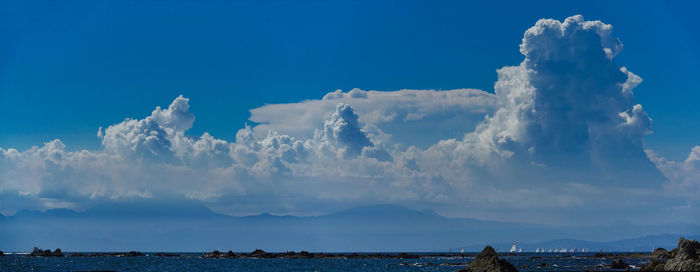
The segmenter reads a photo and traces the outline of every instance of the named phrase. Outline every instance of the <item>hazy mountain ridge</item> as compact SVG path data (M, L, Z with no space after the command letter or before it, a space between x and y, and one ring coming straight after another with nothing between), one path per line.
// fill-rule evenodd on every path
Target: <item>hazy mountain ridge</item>
M591 228L567 228L521 223L487 221L465 218L447 218L429 210L420 211L392 205L379 205L354 208L326 215L305 217L264 214L242 217L219 214L198 203L175 204L163 203L141 203L100 205L81 212L64 209L51 210L43 212L22 211L13 216L6 216L0 225L0 238L4 241L2 250L27 250L33 246L48 247L60 247L65 250L88 251L140 250L145 251L209 251L215 249L246 251L261 248L270 251L303 250L316 251L444 251L464 245L476 245L463 247L466 251L479 251L487 243L492 244L497 248L509 248L512 241L522 242L521 246L544 248L561 244L562 239L579 239L578 244L588 245L589 250L594 250L595 243L582 240L609 241L669 233L700 233L698 225L680 224L657 226L630 226L629 224ZM624 250L624 243L617 247L609 243L598 244L604 248ZM637 247L649 250L646 245Z

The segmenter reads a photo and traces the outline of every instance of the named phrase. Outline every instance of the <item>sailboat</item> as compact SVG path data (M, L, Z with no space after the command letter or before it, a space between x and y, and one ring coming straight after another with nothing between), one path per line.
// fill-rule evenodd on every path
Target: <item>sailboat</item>
M512 253L516 252L516 242L513 242L513 244L509 252Z
M521 253L523 251L522 248L519 248L518 252Z
M548 253L552 253L552 249L550 248L548 251Z

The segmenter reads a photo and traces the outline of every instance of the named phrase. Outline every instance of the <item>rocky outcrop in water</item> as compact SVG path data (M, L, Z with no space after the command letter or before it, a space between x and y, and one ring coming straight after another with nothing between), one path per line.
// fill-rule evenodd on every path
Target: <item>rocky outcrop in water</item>
M477 255L473 262L470 263L468 267L457 271L461 272L514 272L519 271L511 264L503 259L499 259L497 254L495 250L490 246L486 246L479 255Z
M1 250L0 253L0 257L4 256L4 254Z
M265 251L260 249L256 249L256 250L251 253L250 253L248 257L255 258L274 258L275 256L271 253L265 252Z
M274 258L297 259L415 259L420 258L420 256L407 253L390 254L376 253L370 253L366 254L358 253L345 254L339 253L313 253L305 251L296 252L292 251L277 253L271 253L260 249L257 249L250 253L236 253L229 251L224 253L217 250L203 254L201 258Z
M230 251L223 253L217 250L216 250L209 253L206 253L201 257L206 258L235 258L240 256L236 254L231 251Z
M108 256L119 257L135 257L146 256L144 253L136 251L131 251L127 252L110 252L88 253L71 253L65 256L70 257L104 257Z
M624 262L621 258L616 258L609 266L610 268L615 269L626 269L630 266Z
M651 253L652 257L659 258L671 258L671 256L669 252L664 248L657 248Z
M159 252L161 253L156 253L152 256L161 257L182 257L182 255L173 253Z
M640 269L643 271L700 271L700 258L698 253L700 250L700 243L695 240L687 240L683 238L679 238L678 247L666 253L660 252L659 257L652 260L649 264L645 265Z
M31 257L64 257L64 256L60 248L55 249L53 252L49 249L43 250L40 248L34 247L32 251L29 255Z

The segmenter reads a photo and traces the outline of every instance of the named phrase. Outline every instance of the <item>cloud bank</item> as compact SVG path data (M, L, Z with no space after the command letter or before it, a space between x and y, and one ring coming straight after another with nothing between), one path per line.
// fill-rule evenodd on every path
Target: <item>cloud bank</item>
M412 145L427 147L442 139L460 137L474 129L478 123L482 121L485 115L494 111L496 107L495 95L487 92L474 89L462 89L438 91L434 90L365 91L358 89L353 89L347 92L340 90L328 93L321 100L308 100L297 103L279 104L270 104L250 110L251 114L250 121L260 123L253 128L257 135L264 136L270 130L300 138L312 137L315 130L324 125L324 121L332 114L339 102L351 105L355 111L359 113L359 121L364 125L364 129L376 139L381 141L402 144L404 148Z
M256 124L239 129L233 143L205 133L198 137L186 134L195 120L186 97L179 96L165 109L158 107L143 119L128 119L98 130L103 148L96 150L69 151L59 139L28 150L0 149L0 212L11 212L24 208L83 207L103 201L119 201L137 198L186 198L200 200L221 211L234 214L266 212L305 214L322 213L336 208L375 203L392 203L437 210L448 215L519 221L575 222L646 218L653 213L661 221L675 220L681 214L668 211L697 200L698 194L680 194L676 191L698 190L700 147L696 147L685 162L670 162L643 148L643 136L651 132L651 119L634 99L634 89L643 79L616 63L615 56L624 48L621 42L612 35L612 27L599 21L586 21L579 15L564 20L542 19L525 32L520 49L525 58L519 65L500 68L493 93L470 89L440 90L363 91L358 89L330 92L321 99L285 104L272 104L251 110L251 120Z

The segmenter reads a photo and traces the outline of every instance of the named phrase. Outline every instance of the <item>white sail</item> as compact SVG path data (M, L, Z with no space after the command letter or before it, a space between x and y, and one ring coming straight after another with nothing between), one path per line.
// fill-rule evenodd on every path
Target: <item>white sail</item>
M514 242L509 252L512 253L516 251L516 243Z
M548 253L551 253L552 251L551 247L548 251Z
M522 252L522 248L519 248L518 252Z

